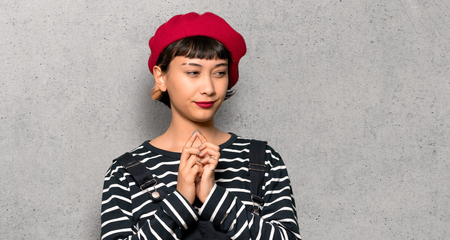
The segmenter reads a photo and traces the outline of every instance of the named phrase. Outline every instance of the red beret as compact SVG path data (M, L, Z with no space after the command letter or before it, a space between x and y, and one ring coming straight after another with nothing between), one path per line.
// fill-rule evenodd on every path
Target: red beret
M220 17L212 13L208 12L201 15L197 13L192 12L182 15L177 15L173 17L167 22L160 26L157 30L154 36L150 39L149 43L151 54L148 63L151 72L153 75L153 69L160 54L167 46L176 41L187 37L196 36L203 36L210 37L219 41L231 52L232 61L229 65L229 89L235 85L239 78L238 65L240 59L246 52L246 45L242 36L236 31L224 20Z

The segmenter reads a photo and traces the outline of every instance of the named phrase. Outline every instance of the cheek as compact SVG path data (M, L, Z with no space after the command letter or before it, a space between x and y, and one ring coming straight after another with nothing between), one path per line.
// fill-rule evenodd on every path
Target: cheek
M176 73L173 73L167 76L166 85L169 92L173 92L173 94L179 94L184 92L183 89L186 89L186 85L187 85L183 79L180 75Z
M228 89L228 80L227 80L223 82L219 82L216 87L216 90L219 94L219 91L221 96L222 94L224 98L226 94Z

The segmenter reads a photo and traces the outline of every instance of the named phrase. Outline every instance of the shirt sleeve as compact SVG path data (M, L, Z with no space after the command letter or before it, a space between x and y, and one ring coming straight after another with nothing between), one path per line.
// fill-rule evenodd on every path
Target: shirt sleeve
M259 215L247 210L244 204L235 196L222 187L215 185L207 199L199 211L201 217L209 220L222 231L226 233L232 239L301 239L295 207L295 203L291 186L286 167L278 153L268 146L266 150L266 164L271 168L265 174L263 193L264 204Z
M187 229L198 221L198 214L184 197L177 191L168 194L162 201L155 203L150 200L143 203L136 203L132 200L140 195L148 193L139 189L135 184L131 176L120 166L114 164L107 173L104 181L104 185L102 197L101 222L101 240L124 239L181 239L182 230ZM146 213L137 216L136 212L141 210L145 207Z

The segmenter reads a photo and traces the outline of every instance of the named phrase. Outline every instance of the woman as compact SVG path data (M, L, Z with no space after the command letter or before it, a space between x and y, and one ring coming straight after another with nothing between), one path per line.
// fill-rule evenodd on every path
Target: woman
M132 163L123 163L123 157L116 159L106 174L104 185L102 207L102 239L255 239L300 239L294 200L286 168L280 156L269 145L263 150L262 186L260 192L264 203L260 206L256 205L255 198L251 195L252 181L249 168L250 140L238 137L234 134L221 131L214 126L214 116L224 100L232 95L231 89L238 81L238 63L246 51L244 39L221 18L211 13L190 13L183 15L177 15L159 27L149 43L151 51L149 67L156 81L151 97L164 103L171 109L172 115L171 124L165 133L150 141L146 141L127 155ZM139 182L130 168L142 165L150 173L150 180Z

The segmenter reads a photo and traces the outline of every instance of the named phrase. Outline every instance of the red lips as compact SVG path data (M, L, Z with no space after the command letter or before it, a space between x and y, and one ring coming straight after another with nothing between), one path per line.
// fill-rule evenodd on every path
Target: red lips
M214 105L214 101L204 101L202 102L195 102L195 105L196 103L199 107L204 108L210 108Z

